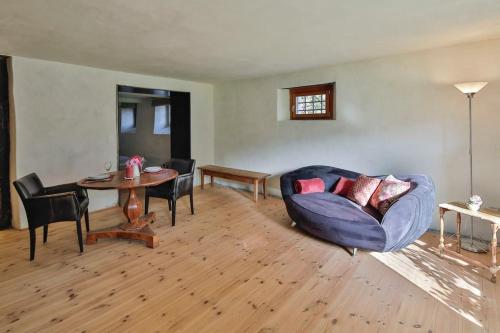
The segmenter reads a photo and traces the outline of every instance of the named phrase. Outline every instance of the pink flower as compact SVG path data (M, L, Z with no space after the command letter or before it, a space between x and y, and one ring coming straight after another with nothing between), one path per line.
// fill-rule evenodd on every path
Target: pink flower
M140 156L136 155L135 155L131 157L130 157L128 161L126 163L127 166L131 166L138 165L141 169L144 161L144 158Z

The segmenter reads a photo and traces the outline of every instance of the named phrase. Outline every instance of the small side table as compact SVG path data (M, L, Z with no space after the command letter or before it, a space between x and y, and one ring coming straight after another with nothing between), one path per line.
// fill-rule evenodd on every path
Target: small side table
M478 211L470 210L464 202L451 202L449 203L445 203L439 204L440 222L440 242L439 247L441 258L446 249L444 243L444 214L448 211L456 211L457 245L456 252L460 254L460 248L461 242L460 237L461 223L461 214L463 214L478 218L482 221L489 222L492 230L491 249L491 265L487 266L480 262L475 260L471 260L461 255L462 259L472 261L476 265L488 269L491 274L491 281L496 284L496 273L500 270L500 266L497 266L496 256L497 248L497 231L500 230L500 212L492 209L482 208Z

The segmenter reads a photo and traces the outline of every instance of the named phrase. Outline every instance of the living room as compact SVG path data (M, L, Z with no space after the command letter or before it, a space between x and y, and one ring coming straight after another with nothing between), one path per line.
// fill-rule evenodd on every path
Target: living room
M2 121L7 123L2 142L1 194L0 269L0 322L5 331L96 332L102 331L263 332L407 332L500 332L500 289L497 282L496 237L500 220L498 125L500 121L500 2L491 0L423 2L397 1L322 1L306 4L295 1L247 2L218 1L208 4L171 1L50 1L12 1L0 4L0 40ZM119 87L130 87L128 102L167 91L175 96L157 95L172 109L170 149L165 150L165 164L146 157L149 147L128 153L120 164L120 128ZM363 175L376 183L363 204L351 186L344 196L336 193L343 176L354 183ZM371 204L378 187L394 184L407 187L382 210ZM54 217L64 209L52 197L60 184L74 184L61 193L74 199L76 219ZM35 173L37 178L23 188L22 178ZM39 176L41 192L29 192ZM40 195L49 204L30 204ZM154 137L154 123L145 125Z

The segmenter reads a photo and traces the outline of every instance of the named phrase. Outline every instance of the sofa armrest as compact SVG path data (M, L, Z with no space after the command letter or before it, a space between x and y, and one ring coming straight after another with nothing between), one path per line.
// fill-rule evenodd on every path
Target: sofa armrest
M391 206L382 219L381 224L387 236L387 242L385 251L398 250L401 244L406 244L408 239L416 239L422 235L430 226L432 222L435 205L435 187L430 177L424 176L413 176L409 179L416 186L407 194L403 196Z

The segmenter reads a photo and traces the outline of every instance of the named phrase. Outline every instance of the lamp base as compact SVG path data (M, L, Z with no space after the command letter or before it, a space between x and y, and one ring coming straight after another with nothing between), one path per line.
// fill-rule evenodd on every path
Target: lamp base
M488 246L484 244L480 241L479 240L463 239L465 240L461 240L461 249L471 252L476 253L487 253L488 251Z

